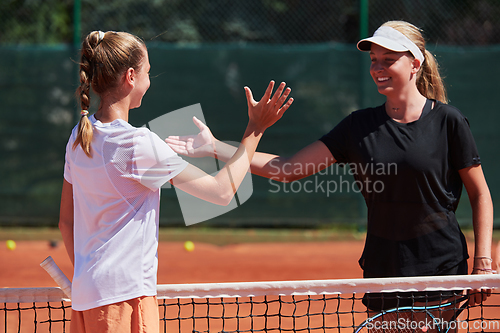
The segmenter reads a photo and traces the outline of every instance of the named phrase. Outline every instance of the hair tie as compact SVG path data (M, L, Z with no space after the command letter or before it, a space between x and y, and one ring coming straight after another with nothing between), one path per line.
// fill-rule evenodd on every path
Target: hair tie
M105 34L104 32L99 30L98 33L98 37L99 41L98 39L99 43L103 38L104 40Z
M81 110L81 112L80 113L82 117L87 116L89 112L86 110Z
M97 30L98 36L96 47L102 42L105 36L105 32L99 30L98 32Z

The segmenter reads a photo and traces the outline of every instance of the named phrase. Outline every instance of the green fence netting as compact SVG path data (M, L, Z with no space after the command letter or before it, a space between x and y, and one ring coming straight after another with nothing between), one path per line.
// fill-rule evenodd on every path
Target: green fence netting
M356 50L353 44L329 43L302 45L269 45L209 44L193 46L184 46L149 42L151 69L151 86L140 109L131 111L130 123L140 126L167 112L197 103L201 104L206 120L215 135L222 140L239 141L246 125L246 103L243 88L247 84L257 96L261 96L269 80L286 81L293 89L294 105L279 122L267 131L260 145L260 150L286 155L292 153L315 140L328 131L347 114L362 107L381 104L384 99L377 94L368 72L368 56ZM69 46L53 47L0 47L0 159L0 224L57 224L66 143L72 127L78 119L78 109L74 94L76 87L76 51ZM500 136L497 126L500 122L500 114L495 98L497 91L495 80L500 74L496 60L500 55L500 47L458 47L430 46L442 68L451 102L469 118L481 155L484 169L495 204L500 203L500 177L496 171L500 165L497 153ZM263 226L314 225L333 222L363 222L366 213L361 195L346 189L332 193L321 191L307 191L300 185L286 188L253 175L254 189L252 197L239 208L205 223L212 224ZM182 224L182 217L174 189L164 189L162 194L161 223L167 225ZM461 224L471 223L470 207L464 194L458 213ZM316 182L349 178L340 168L326 175L317 176Z

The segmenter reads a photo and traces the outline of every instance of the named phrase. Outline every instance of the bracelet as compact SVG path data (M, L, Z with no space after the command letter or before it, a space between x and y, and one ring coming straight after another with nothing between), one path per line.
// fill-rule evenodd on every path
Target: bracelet
M487 259L491 261L492 263L493 261L493 259L489 257L483 256L475 256L474 259Z
M491 272L494 271L490 268L473 268L473 271L480 271L487 272Z

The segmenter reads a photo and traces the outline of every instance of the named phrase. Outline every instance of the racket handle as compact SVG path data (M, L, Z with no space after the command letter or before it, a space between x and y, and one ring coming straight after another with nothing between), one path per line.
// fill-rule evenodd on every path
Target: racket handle
M50 255L39 265L44 268L64 292L68 298L71 298L71 282L60 269L54 261Z

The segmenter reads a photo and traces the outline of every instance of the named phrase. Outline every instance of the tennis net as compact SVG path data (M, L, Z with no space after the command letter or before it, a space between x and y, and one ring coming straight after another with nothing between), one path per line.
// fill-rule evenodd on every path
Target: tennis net
M445 332L457 328L459 332L500 332L500 274L487 275L365 279L260 282L238 283L178 284L158 285L158 297L161 332L405 332ZM2 288L0 292L0 320L6 333L15 332L69 332L69 323L71 315L70 301L59 288ZM462 295L472 292L478 288L482 294L491 289L492 294L486 301L473 305L462 299ZM385 304L383 311L369 310L366 305L372 308ZM394 304L399 311L389 310ZM453 318L462 308L458 318Z

